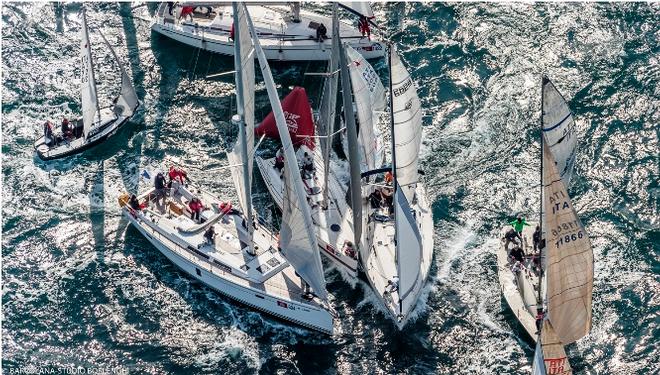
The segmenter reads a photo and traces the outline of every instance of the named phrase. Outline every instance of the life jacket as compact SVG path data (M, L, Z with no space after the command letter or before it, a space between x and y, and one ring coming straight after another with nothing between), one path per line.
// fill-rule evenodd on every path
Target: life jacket
M231 202L221 202L219 206L222 213L226 214L230 212L232 208L232 206Z

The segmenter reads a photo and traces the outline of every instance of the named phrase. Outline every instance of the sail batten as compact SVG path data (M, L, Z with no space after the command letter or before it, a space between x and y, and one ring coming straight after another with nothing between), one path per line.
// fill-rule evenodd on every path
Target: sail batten
M282 221L280 235L280 246L287 259L297 272L313 289L316 294L323 299L327 299L328 294L325 285L325 280L309 205L306 200L307 194L304 188L292 142L289 133L286 120L269 66L250 17L245 2L236 5L241 7L244 11L266 87L284 152L284 197L282 211Z
M90 41L85 9L83 7L82 14L81 41L81 90L83 121L83 136L87 138L94 125L94 118L100 114L97 91L94 73L94 68L92 58Z

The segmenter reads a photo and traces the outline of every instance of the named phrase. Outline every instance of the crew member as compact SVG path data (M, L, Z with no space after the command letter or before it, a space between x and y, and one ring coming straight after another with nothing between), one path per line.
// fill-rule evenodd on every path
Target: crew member
M48 146L52 145L54 140L53 137L53 128L52 124L48 119L44 124L44 133L45 141Z
M508 253L508 248L510 243L518 244L517 240L518 236L516 231L512 228L510 228L505 234L504 239L506 240L505 245L505 249Z
M154 184L156 196L156 203L160 203L161 198L164 205L166 197L167 194L165 178L161 172L160 173L159 171L154 180Z
M200 219L200 212L201 212L203 208L203 204L200 202L202 201L197 198L192 198L192 199L189 203L189 207L191 211L191 218L195 221L199 221Z
M533 234L533 247L535 252L537 252L540 247L541 235L541 230L539 225L537 225Z
M364 16L361 16L358 22L358 28L362 35L362 37L367 36L370 41L370 30L369 23L368 19Z
M317 27L316 32L316 37L317 41L321 43L326 39L327 39L327 29L322 23Z
M523 243L522 233L524 226L530 226L528 225L530 224L526 223L525 219L519 216L516 220L510 222L509 224L513 226L513 227L517 233L517 235L520 240L521 244Z
M67 139L71 139L72 135L70 124L67 118L66 117L62 119L61 125L61 129L62 137Z

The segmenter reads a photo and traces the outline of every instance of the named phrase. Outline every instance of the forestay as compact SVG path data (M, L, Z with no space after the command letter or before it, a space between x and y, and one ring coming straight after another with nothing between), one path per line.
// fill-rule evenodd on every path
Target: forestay
M306 200L306 194L300 174L297 161L285 118L270 69L251 20L247 12L245 2L238 5L245 11L247 22L252 33L253 41L268 93L270 103L274 113L284 153L285 165L285 189L280 237L280 247L288 260L297 272L313 289L316 294L323 299L327 299L328 295L325 286L325 280L314 228L311 217L310 208Z
M103 33L99 30L99 32L105 44L110 51L118 65L121 75L121 89L120 94L115 104L113 112L118 115L126 117L131 117L134 113L139 103L135 89L123 65L114 50L105 37Z
M548 316L558 336L564 344L569 344L586 335L591 328L593 276L593 252L588 236L577 215L548 144L544 142L543 198L544 202L544 221L543 226L546 237L546 250L547 268L546 266Z
M412 210L405 196L397 184L395 191L394 203L395 209L396 253L396 261L399 283L400 313L404 315L408 314L409 310L413 308L416 301L416 290L419 290L420 284L423 280L420 274L421 270L422 254L422 239Z
M533 366L533 375L541 374L544 375L568 375L572 374L572 370L566 355L563 344L555 332L551 323L546 319L543 324L540 337L537 343Z
M81 90L83 121L83 133L86 140L94 124L94 117L99 113L97 93L92 60L91 46L85 11L83 7L82 14L81 41Z
M386 98L385 89L377 73L364 57L347 44L345 47L347 56L350 61L349 68L353 93L359 124L358 138L360 143L361 172L372 170L382 166L383 160L383 144L378 126L379 120L386 109Z
M577 138L575 132L575 123L571 112L565 100L552 83L544 76L542 86L542 117L543 133L557 163L557 168L566 187L568 187L571 179L575 157Z
M418 156L420 148L422 131L422 116L421 105L414 82L394 49L391 54L392 96L392 111L394 124L393 128L395 140L394 150L396 163L396 178L409 202L413 201L416 183L418 182Z
M254 134L254 90L255 84L254 61L254 51L244 9L233 2L234 26L236 42L234 46L235 50L234 57L237 98L237 109L239 128L239 134L238 139L232 150L228 155L229 162L236 167L231 168L232 175L238 194L240 204L246 215L249 235L252 236L252 219L251 184L253 164Z

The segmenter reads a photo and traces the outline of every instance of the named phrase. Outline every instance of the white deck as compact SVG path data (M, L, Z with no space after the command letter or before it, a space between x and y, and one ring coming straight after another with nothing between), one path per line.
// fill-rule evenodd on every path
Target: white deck
M304 298L302 281L278 250L276 235L262 225L257 224L254 234L254 244L258 254L254 256L247 253L247 234L242 225L243 217L239 214L223 214L218 207L221 201L204 191L179 186L166 205L161 207L152 201L147 208L135 216L126 205L123 212L129 219L159 250L184 271L225 295L246 304L284 319L304 326L331 334L333 329L333 316L321 300ZM190 219L187 203L192 193L202 201L206 208L201 215L209 219L206 224L199 224ZM214 244L207 242L203 235L209 225L214 225L216 235ZM140 202L147 200L152 191L140 196Z
M248 9L258 34L267 59L293 61L328 60L331 53L331 18L314 13L301 10L301 23L291 22L288 7L272 5L267 6L251 5ZM164 2L159 8L151 26L154 31L191 46L226 55L233 56L233 41L229 39L233 15L233 7L220 5L214 7L210 17L206 17L204 13L194 13L192 22L189 18L178 20L180 6L173 11L174 17L169 15L166 4ZM369 59L384 56L385 45L371 36L371 40L362 36L355 26L340 21L340 33L342 40ZM316 41L316 28L310 27L322 23L328 28L328 39L322 42Z
M313 153L316 171L313 179L304 180L310 204L313 222L316 228L317 240L322 254L332 261L348 275L352 277L357 277L358 262L357 257L357 245L354 258L345 252L345 245L347 241L354 242L353 230L352 213L345 200L346 189L342 188L334 173L330 173L328 184L330 202L326 210L322 206L324 173L322 157L318 146ZM266 159L255 157L256 163L271 195L280 209L283 203L283 182L278 171L275 167L275 158Z
M500 237L502 240L497 252L498 273L500 285L502 293L510 308L531 338L536 341L537 336L536 319L537 297L538 291L534 288L538 283L538 278L535 273L530 270L531 264L531 258L525 260L525 269L517 273L512 272L505 245L504 234L512 227L509 225L502 229ZM523 233L523 249L526 255L533 255L532 236L536 223L530 223L530 226L524 228ZM509 250L513 249L513 244L510 244Z

